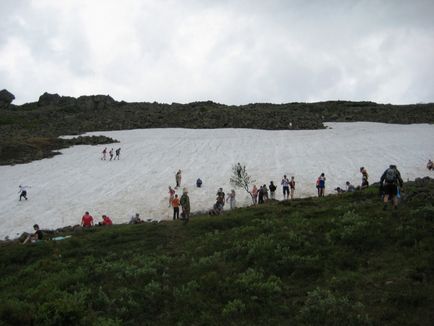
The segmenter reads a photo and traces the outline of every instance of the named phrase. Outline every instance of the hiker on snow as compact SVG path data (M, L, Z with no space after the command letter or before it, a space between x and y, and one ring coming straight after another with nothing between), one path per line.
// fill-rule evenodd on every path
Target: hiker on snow
M175 190L171 188L173 187L169 186L169 192L168 190L169 196L169 205L168 207L170 208L172 204L172 202L174 198L175 194Z
M102 155L101 160L106 160L107 148L106 146L102 152Z
M27 189L31 187L29 186L27 186L19 185L19 192L17 192L21 194L20 195L19 200L20 202L23 197L25 200L28 200L27 195Z
M120 154L121 148L117 148L119 149L116 149L115 154L116 154L114 158L115 161L117 157L118 161L120 158Z
M202 184L202 181L199 177L196 182L196 186L199 188L201 188Z
M434 162L433 164L432 160L429 159L429 160L426 167L427 167L427 169L431 171L432 170L434 169Z
M175 177L176 181L176 187L174 188L179 188L181 185L181 178L182 180L181 170L177 170L179 171L177 172Z
M241 177L242 167L240 163L238 161L236 169L237 175L240 179Z
M403 185L403 181L399 171L395 165L390 165L388 169L384 171L383 175L381 176L380 183L380 188L384 193L384 203L383 210L387 210L387 204L390 197L392 200L393 206L396 210L398 206L398 202L399 186L401 189Z
M109 152L110 158L110 162L113 158L113 148L111 148L111 150Z

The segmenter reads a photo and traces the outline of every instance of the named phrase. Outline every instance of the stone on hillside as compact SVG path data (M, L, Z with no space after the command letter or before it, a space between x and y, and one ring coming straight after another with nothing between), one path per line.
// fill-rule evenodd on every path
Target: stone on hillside
M61 98L60 95L56 94L51 94L46 92L40 96L38 102L38 106L42 106L57 105L59 102Z
M113 98L108 95L94 95L90 96L80 96L77 100L77 102L78 106L90 110L95 109L100 110L98 109L103 109L116 103L116 102Z
M4 89L0 91L0 109L3 108L5 108L9 106L15 98L15 96L11 93L5 89Z

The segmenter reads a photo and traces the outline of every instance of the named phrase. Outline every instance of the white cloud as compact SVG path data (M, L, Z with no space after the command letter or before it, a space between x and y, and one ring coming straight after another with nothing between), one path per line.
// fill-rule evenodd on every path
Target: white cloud
M0 4L0 88L6 88L17 96L16 104L34 100L45 91L74 96L86 94L109 94L118 100L137 101L184 102L208 99L229 104L240 104L260 101L269 102L313 101L341 99L402 103L434 101L434 61L434 26L430 14L434 8L430 1L331 1L326 4L319 1L219 1L129 0L123 1L73 0L3 0Z

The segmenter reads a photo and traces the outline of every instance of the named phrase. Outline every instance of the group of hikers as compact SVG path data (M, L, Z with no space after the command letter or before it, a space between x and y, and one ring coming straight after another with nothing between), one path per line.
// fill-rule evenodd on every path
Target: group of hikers
M120 154L121 148L117 148L114 152L114 150L112 147L111 149L108 153L109 154L109 158L110 162L112 160L120 159ZM102 152L101 160L105 160L107 159L107 148L106 146Z
M396 165L390 165L384 172L380 179L380 191L383 198L383 208L385 211L390 200L394 209L397 209L401 191L403 186L403 181L400 173ZM175 191L181 187L182 173L179 169L175 176L176 188L169 187L169 207L173 207L173 220L179 219L188 222L190 217L190 200L186 186L182 190L182 195L180 199ZM270 181L269 187L265 184L258 188L255 184L250 192L254 204L262 204L269 199L276 199L275 193L277 188L273 181ZM222 188L219 188L216 194L216 202L213 207L209 212L210 215L221 215L224 205L229 202L230 209L236 208L236 194L233 188L227 197ZM283 196L284 200L293 199L295 191L295 179L292 175L290 181L285 174L281 181ZM362 181L360 186L356 187L348 181L346 183L346 190L339 188L334 189L339 193L346 192L353 192L359 189L363 189L369 187L368 173L365 167L361 167ZM323 172L317 179L316 185L318 192L318 197L323 197L325 193L325 186L326 178ZM43 235L36 223L33 227L35 232L26 238L24 243L42 240ZM94 226L94 218L86 211L81 220L81 226L86 228ZM102 221L95 225L105 226L114 224L108 215L103 214ZM27 201L27 190L29 186L20 185L20 200L24 197ZM143 223L144 221L140 219L138 212L130 220L129 224L134 224ZM202 180L199 178L195 184L199 189L202 185ZM179 212L181 206L181 214Z

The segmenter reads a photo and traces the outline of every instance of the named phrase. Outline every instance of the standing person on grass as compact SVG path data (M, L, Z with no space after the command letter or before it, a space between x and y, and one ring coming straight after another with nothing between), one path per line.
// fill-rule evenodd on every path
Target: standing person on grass
M324 197L325 193L325 184L326 178L324 173L321 173L321 174L318 179L318 196L320 197Z
M284 200L287 200L289 197L289 181L286 175L284 175L282 180L281 183L283 191Z
M295 190L295 179L293 175L291 178L291 181L289 182L290 190L290 194L291 200L293 199Z
M171 186L169 186L169 192L168 190L169 196L169 206L167 207L171 207L172 202L174 198L175 192L174 188L173 190Z
M171 202L171 204L173 208L173 220L178 219L179 219L179 214L180 198L179 200L177 193Z
M392 199L394 209L397 209L398 205L398 198L399 188L403 188L403 181L401 177L400 173L396 166L397 165L390 165L388 169L386 169L381 177L380 182L380 189L384 192L384 196L383 203L384 203L383 210L387 210L387 204L390 198Z
M186 221L187 222L189 221L190 211L190 201L187 188L185 188L184 187L183 194L181 197L180 202L182 210L182 219Z
M236 204L235 198L236 194L234 189L232 189L230 193L228 195L226 199L226 203L227 202L229 201L230 205L230 208L231 210L235 208L235 204Z
M368 173L365 167L361 167L360 170L361 175L362 173L362 178L361 189L367 188L369 186L368 177Z
M270 199L274 200L275 198L275 192L277 188L275 187L277 186L275 186L273 181L270 181L269 189L270 191Z
M89 212L86 211L82 218L81 223L82 227L90 227L94 225L93 218L89 213Z

